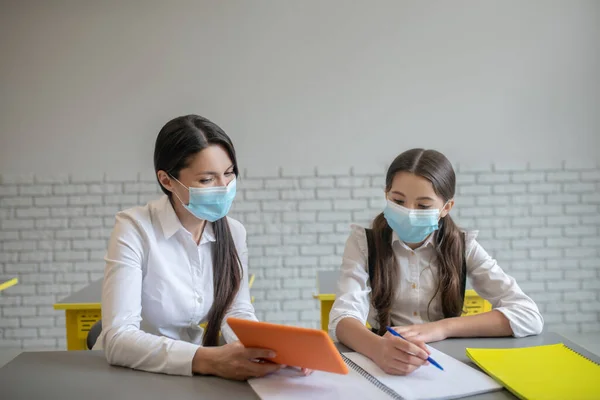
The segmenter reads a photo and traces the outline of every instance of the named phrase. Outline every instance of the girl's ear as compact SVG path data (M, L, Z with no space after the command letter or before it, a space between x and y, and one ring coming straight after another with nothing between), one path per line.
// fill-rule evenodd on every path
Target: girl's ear
M450 199L444 206L441 210L440 213L440 218L442 218L449 214L449 213L453 207L455 202L454 199Z

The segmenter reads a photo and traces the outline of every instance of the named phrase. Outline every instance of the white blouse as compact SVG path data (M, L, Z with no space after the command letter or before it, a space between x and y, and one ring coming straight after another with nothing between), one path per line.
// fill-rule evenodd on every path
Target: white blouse
M400 270L400 279L391 313L391 321L393 326L411 325L444 319L441 304L441 295L438 293L428 310L429 303L437 288L437 267L435 263L434 232L419 248L412 250L393 233L392 245ZM541 333L543 326L543 319L534 301L523 293L514 278L506 274L475 239L477 232L468 232L466 240L466 256L467 276L476 292L491 303L493 308L503 313L509 321L515 337L522 337ZM329 334L337 342L336 327L341 320L348 317L355 318L364 324L368 322L372 327L378 327L376 320L376 312L371 305L370 298L371 290L367 266L368 252L365 229L361 227L353 225L351 234L346 243L338 286L337 296L330 313Z
M117 213L115 226L108 245L102 295L102 332L93 349L104 349L108 363L148 371L179 375L192 375L192 358L202 342L203 330L199 325L205 321L214 299L213 282L213 271L212 248L216 241L212 224L207 222L199 245L194 241L191 235L182 225L166 195L145 205ZM242 265L243 277L238 294L224 318L221 331L226 342L238 340L225 321L229 317L257 320L250 299L248 284L246 232L241 223L231 218L226 218Z

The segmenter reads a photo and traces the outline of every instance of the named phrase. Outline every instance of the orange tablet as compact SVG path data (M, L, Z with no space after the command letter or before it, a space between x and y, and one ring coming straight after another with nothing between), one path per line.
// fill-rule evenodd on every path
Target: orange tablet
M261 348L276 351L276 357L269 360L277 363L292 366L341 374L348 374L348 369L336 347L326 333L321 330L305 328L233 318L228 318L227 323L235 333L242 344L248 348Z

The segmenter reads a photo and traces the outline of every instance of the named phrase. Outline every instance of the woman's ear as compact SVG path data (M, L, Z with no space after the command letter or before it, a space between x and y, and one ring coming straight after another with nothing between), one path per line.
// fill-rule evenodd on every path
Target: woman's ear
M173 180L165 171L161 170L157 172L157 176L160 183L165 189L171 192L173 192Z
M444 218L445 216L449 214L454 205L454 199L450 199L444 206L441 210L440 214L440 218Z

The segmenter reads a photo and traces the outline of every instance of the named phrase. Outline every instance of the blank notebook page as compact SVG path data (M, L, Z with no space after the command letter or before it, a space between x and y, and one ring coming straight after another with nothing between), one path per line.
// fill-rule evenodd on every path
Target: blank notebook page
M348 375L342 375L319 371L314 371L310 376L305 376L295 369L287 368L265 377L251 379L247 382L262 400L350 400L354 399L369 400L380 400L391 399L388 395L360 376L357 372L350 370Z
M483 373L431 347L428 347L431 352L431 357L443 367L444 371L439 370L434 365L423 366L407 376L398 376L388 375L369 359L361 354L353 352L343 354L361 367L379 381L406 399L452 399L498 390L503 387Z

